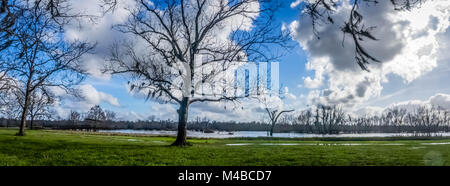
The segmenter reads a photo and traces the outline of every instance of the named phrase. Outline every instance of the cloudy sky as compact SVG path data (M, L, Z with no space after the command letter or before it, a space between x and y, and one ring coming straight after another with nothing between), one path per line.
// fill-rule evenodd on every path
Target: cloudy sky
M362 44L382 62L369 65L370 72L362 71L354 61L354 46L349 37L344 38L340 27L348 18L351 5L346 1L335 10L335 24L321 24L317 28L321 40L314 35L310 18L306 16L301 16L303 5L300 0L291 0L292 2L287 1L276 16L281 29L290 29L295 48L279 60L279 79L286 95L281 104L285 108L300 110L314 104L339 104L349 112L357 114L371 114L381 112L385 109L394 106L402 106L410 108L418 105L429 104L439 105L450 109L450 34L450 1L444 0L428 1L410 12L395 11L389 1L382 1L376 6L361 6L359 10L364 16L365 21L376 27L372 32L378 41L366 41ZM94 105L99 104L103 107L117 112L120 119L132 120L143 119L153 116L159 119L177 119L176 114L177 105L161 104L130 92L126 84L129 79L125 76L113 76L102 74L100 70L110 45L115 42L128 37L110 29L112 25L124 22L129 14L122 7L132 6L132 1L124 1L116 11L96 20L96 24L86 23L80 28L76 26L66 28L66 38L71 39L77 38L97 42L96 53L85 57L84 65L90 74L80 87L83 91L84 98L80 100L62 97L56 108L61 117L65 117L70 110L84 112ZM204 117L214 120L236 120L245 121L262 119L263 113L257 102L251 100L232 105L200 103L192 105L189 118ZM90 0L75 0L74 9L100 14L98 2Z

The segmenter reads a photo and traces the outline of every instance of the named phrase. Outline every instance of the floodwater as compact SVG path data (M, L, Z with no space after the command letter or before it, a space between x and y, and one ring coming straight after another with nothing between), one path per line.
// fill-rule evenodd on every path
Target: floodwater
M293 138L300 138L323 137L397 137L401 136L403 137L419 135L422 136L426 134L414 133L372 133L350 134L337 134L327 135L315 134L299 133L291 132L289 133L274 133L272 137ZM264 131L236 131L232 132L216 131L213 133L205 133L198 131L187 131L187 137L210 138L225 138L248 137L268 137L268 132ZM163 135L176 136L177 131L150 130L139 130L123 129L118 130L101 130L98 132L112 133L135 134ZM443 133L432 134L434 135L439 136L450 136L450 132Z

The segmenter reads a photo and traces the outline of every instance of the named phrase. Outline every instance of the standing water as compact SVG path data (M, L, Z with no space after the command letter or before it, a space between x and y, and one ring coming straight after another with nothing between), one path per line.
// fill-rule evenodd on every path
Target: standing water
M397 137L401 136L405 137L418 135L423 136L427 134L419 133L368 133L352 134L332 134L328 135L316 134L300 133L290 132L288 133L273 133L273 137L294 138L300 138L323 137ZM235 131L231 133L224 131L216 131L213 133L204 133L200 131L193 131L187 130L187 137L206 138L226 138L249 137L267 137L269 134L265 131ZM139 130L123 129L118 130L100 130L99 132L110 133L137 134L160 135L169 136L176 136L177 131L150 130ZM432 134L434 135L441 136L450 136L450 132L443 133Z

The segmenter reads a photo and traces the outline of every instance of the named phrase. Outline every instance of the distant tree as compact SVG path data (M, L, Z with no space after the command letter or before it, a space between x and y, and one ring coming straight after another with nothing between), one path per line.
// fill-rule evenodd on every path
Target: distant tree
M155 121L156 120L156 116L154 115L150 115L152 116L149 116L147 120L151 122Z
M342 1L350 1L352 4L352 8L348 16L348 20L340 27L345 36L346 34L350 35L355 45L355 59L357 64L364 70L369 71L367 65L371 62L378 62L380 61L363 47L361 41L366 39L373 40L377 40L377 38L372 35L372 30L376 28L376 25L370 27L370 23L365 23L363 19L364 15L360 13L359 8L363 4L370 6L375 6L380 2L377 0L305 0L305 8L302 13L311 16L313 31L320 40L320 33L317 32L317 24L326 23L335 24L334 17L336 8L342 4ZM393 9L400 11L409 11L423 3L425 0L390 0Z
M338 132L338 126L344 125L345 123L345 117L346 115L344 111L340 108L334 105L334 106L317 105L315 111L315 117L314 115L315 120L314 122L316 130L320 133L325 134L333 134ZM359 121L363 121L363 118L359 118Z
M105 114L107 122L108 121L114 121L116 118L116 113L113 111L109 110L105 110Z
M79 112L71 110L69 115L69 119L68 120L73 124L71 125L76 125L77 122L81 121L81 114Z
M297 123L299 124L306 125L309 131L312 132L313 132L313 129L311 125L312 123L312 115L313 117L312 113L310 109L306 109L308 110L301 111L297 118Z
M422 132L426 132L430 137L433 132L439 132L439 127L445 124L449 125L448 120L448 110L442 109L441 107L431 106L422 106L416 109L416 120L418 124L418 125L422 127Z
M280 98L276 96L269 96L271 95L265 93L257 97L257 98L262 104L265 111L269 117L271 127L269 133L270 136L274 136L273 135L274 128L282 114L291 112L295 111L293 109L289 110L283 110L282 107L282 103Z
M106 114L100 106L101 105L95 105L88 111L87 116L85 119L94 121L99 122L105 121L107 118Z
M405 109L397 108L399 107L395 107L387 110L386 118L388 123L386 124L395 125L402 125L407 114L407 110Z
M78 63L81 57L86 53L93 49L93 45L79 41L68 41L63 37L64 31L63 27L69 23L71 19L78 15L68 15L70 8L68 1L64 0L52 1L54 0L41 0L37 1L20 1L21 11L21 15L15 19L14 31L10 37L14 40L13 47L9 47L1 52L1 57L0 61L7 61L8 70L7 72L9 77L13 77L19 84L14 88L19 90L24 96L20 127L19 131L17 135L21 136L25 134L24 132L31 102L31 98L34 92L38 91L45 95L50 95L50 87L58 87L65 90L70 94L76 91L70 90L72 86L78 84L83 78Z

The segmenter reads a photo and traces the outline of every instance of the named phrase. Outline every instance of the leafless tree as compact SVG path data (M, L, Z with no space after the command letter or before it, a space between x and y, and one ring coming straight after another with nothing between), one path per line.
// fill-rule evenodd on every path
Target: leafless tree
M7 74L6 68L4 68L0 67L0 110L2 110L2 108L10 107L14 100L13 97L14 90L12 87L16 86L16 84L17 82ZM2 65L2 63L0 60L0 65Z
M308 110L301 111L297 118L297 121L299 124L306 125L310 132L313 132L312 125L311 127L313 117L312 113L310 109L306 109Z
M377 5L379 0L352 0L352 8L349 14L348 19L341 28L344 35L350 35L355 45L355 59L357 64L364 70L369 71L367 65L371 62L379 62L379 60L368 52L362 45L361 41L366 39L373 40L377 40L377 38L372 35L372 30L376 28L376 25L367 27L370 23L366 24L363 19L364 15L361 14L358 9L362 4L369 5ZM342 2L342 0L306 0L305 3L305 14L310 16L312 20L313 31L320 40L320 33L318 33L316 29L318 24L324 23L329 24L334 24L334 15L335 10ZM423 3L425 0L390 0L393 6L393 9L400 11L409 11Z
M103 110L99 105L95 105L88 111L86 119L99 122L105 121L107 119L106 114Z
M282 114L291 112L295 111L293 109L289 110L286 110L282 109L282 107L281 98L276 96L271 96L268 94L264 94L257 97L260 103L262 103L265 111L269 117L270 122L271 126L269 133L270 136L274 136L273 135L274 128Z
M331 106L319 105L316 107L315 114L315 122L316 130L323 134L332 134L337 132L338 131L337 127L342 125L345 124L345 112L340 108L336 106Z
M52 109L54 102L54 97L51 93L46 93L39 91L33 91L29 98L29 102L27 112L28 112L26 116L29 119L30 123L29 129L33 129L33 122L38 119L50 119L54 113ZM25 96L22 91L17 89L13 89L13 90L8 98L9 99L10 109L14 110L15 112L19 113L24 110L25 102ZM17 108L10 108L12 107L19 107Z
M33 129L33 124L34 120L51 119L53 114L54 114L54 110L52 108L53 104L54 106L54 95L49 95L41 94L40 92L34 91L32 95L30 97L29 111L30 129Z
M31 97L35 91L39 91L45 95L50 95L50 87L56 87L64 89L70 94L76 91L70 90L72 86L80 82L83 78L78 63L81 57L86 53L93 49L94 45L89 44L81 41L66 41L63 36L64 32L63 27L70 22L71 15L65 14L70 11L70 7L65 0L56 1L50 0L41 0L37 1L21 1L21 5L22 15L15 20L14 31L12 36L14 41L13 45L2 51L2 60L8 62L8 75L20 83L15 88L21 92L24 96L23 108L21 116L21 123L18 135L25 135L24 131L29 107L31 103Z
M145 42L145 51L135 50L133 43L123 42L112 47L111 63L106 70L113 74L126 74L131 75L133 81L129 82L132 89L146 91L147 97L179 105L178 114L178 131L177 138L173 145L180 146L186 146L186 134L189 106L194 103L203 102L235 101L241 97L233 94L231 82L226 79L222 79L218 77L224 77L240 63L252 62L267 62L278 58L280 54L274 51L274 46L289 48L289 33L281 31L279 25L274 24L273 17L274 12L279 6L278 2L251 0L196 0L192 1L182 0L160 0L154 1L136 0L137 7L129 9L130 17L126 23L113 27L118 31L133 35ZM114 10L117 0L105 0L105 10ZM220 34L227 29L231 30L224 41L220 38ZM210 91L206 93L199 90L200 85L205 85ZM249 27L245 20L252 22L253 26Z
M281 111L274 109L276 110L271 110L268 108L266 108L266 111L269 116L270 121L271 121L270 136L274 136L273 135L274 128L280 116L284 113L292 112L295 110L279 110Z
M386 124L391 125L402 125L407 114L407 110L406 109L402 109L397 107L395 107L387 110L386 119L387 119Z
M0 52L11 46L13 41L12 36L14 32L13 27L15 23L16 18L19 13L17 6L14 5L16 1L1 0L0 9ZM7 95L11 93L11 83L14 83L13 79L6 73L9 69L8 62L0 59L0 106L5 106L10 103L6 102Z
M76 125L77 123L77 122L81 121L81 114L79 112L71 110L69 115L69 119L68 119L71 123L72 125Z
M100 106L101 105L95 105L87 112L86 116L85 121L89 121L87 122L92 123L90 125L94 131L94 133L101 124L103 122L107 120L107 118L106 114Z
M416 120L419 125L423 127L423 132L425 132L429 135L431 135L433 131L434 132L438 132L440 126L447 124L449 124L445 122L448 120L448 111L445 110L439 107L431 106L422 106L417 109L416 114Z
M105 110L106 121L114 121L116 118L116 113L113 111L109 110Z
M0 91L0 113L5 115L8 120L17 120L20 116L19 112L20 114L21 107L17 100L15 96L15 91L10 89L7 89L3 91Z

